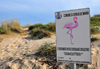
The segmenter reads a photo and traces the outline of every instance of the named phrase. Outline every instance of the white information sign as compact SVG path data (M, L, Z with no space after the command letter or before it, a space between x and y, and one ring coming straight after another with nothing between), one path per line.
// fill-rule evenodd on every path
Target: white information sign
M55 13L56 27L56 34L57 48L56 46L57 54L57 61L60 62L74 63L83 64L87 64L91 63L91 52L90 41L91 43L90 38L90 9L88 8L83 8L85 9L81 9L66 11L57 12Z

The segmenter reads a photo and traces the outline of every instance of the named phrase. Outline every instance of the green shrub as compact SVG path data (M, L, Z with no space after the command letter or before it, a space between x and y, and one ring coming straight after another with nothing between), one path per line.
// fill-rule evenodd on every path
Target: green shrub
M34 30L33 28L31 32L32 36L37 36L38 35L37 31L41 29L39 28L34 28Z
M50 32L46 30L46 31L43 32L44 36L49 36L50 38L51 34Z
M40 24L35 24L30 26L29 29L30 30L34 29L39 27L40 29L49 30L47 31L55 32L55 23L51 23L43 25L39 23Z
M42 26L41 25L41 29L48 30L48 25L47 24Z
M51 45L47 43L46 43L43 45L37 50L36 55L45 56L49 55L53 53L55 56L56 54L56 47Z
M94 26L100 26L100 17L91 17L90 20L91 25Z
M92 16L94 17L100 17L100 14L96 15Z
M6 32L7 31L3 28L0 28L0 34L5 34Z
M91 42L98 40L100 39L95 38L91 38Z
M30 27L29 25L29 30L32 30L33 29L33 25L31 25Z
M48 31L43 30L45 29L36 28L31 31L32 36L39 36L37 35L42 36L50 36L52 34ZM41 34L43 35L40 35Z
M44 35L43 33L39 33L41 34L37 35L39 39L41 39L45 36Z
M41 27L41 29L43 29L53 32L55 32L55 23L48 23L50 24L46 24Z
M55 23L49 23L48 26L48 30L54 32L55 32Z
M31 30L39 27L40 29L43 25L40 23L32 25L29 27L29 30Z
M95 28L94 26L92 29L91 27L91 34L95 34L100 33L100 31L98 27Z

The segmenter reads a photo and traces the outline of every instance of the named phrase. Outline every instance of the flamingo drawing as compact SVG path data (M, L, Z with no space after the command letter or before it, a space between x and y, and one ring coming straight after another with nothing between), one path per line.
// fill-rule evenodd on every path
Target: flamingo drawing
M75 43L72 43L72 41L73 37L72 32L73 29L78 27L77 18L78 17L74 17L73 19L75 23L71 23L69 22L66 24L65 24L63 28L65 28L69 29L67 33L68 34L70 35L71 44L73 45ZM71 33L68 32L70 32L71 30Z

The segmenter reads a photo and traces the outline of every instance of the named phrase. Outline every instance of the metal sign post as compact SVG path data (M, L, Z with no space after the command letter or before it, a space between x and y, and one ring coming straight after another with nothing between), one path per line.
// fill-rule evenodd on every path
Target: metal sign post
M76 63L72 63L70 64L71 68L72 69L76 69Z
M55 13L56 29L56 46L57 44L56 48L57 56L57 61L60 62L72 63L71 66L72 67L74 67L71 69L76 69L76 63L81 64L90 64L91 62L91 47L90 42L91 44L90 37L91 37L90 34L90 9L88 8L83 8L85 9L80 9L65 11L57 12Z

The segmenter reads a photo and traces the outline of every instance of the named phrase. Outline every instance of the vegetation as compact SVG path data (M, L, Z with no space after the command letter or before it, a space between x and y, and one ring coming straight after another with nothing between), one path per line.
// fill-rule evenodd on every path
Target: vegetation
M94 15L93 17L100 17L99 13L98 15Z
M40 23L32 25L29 27L29 31L30 30L37 28L43 29L46 30L53 32L55 32L55 23L49 23L44 25Z
M50 32L55 32L56 31L55 27L55 23L50 23L48 24L47 25L47 30L52 31Z
M94 15L94 16L90 18L91 26L100 26L100 15Z
M100 32L99 28L100 24L100 15L95 15L92 17L90 17L91 29L91 34L99 34Z
M4 20L1 22L0 33L1 34L9 34L13 31L14 32L21 33L25 32L21 29L20 22L16 19L12 19L10 20Z
M29 24L23 27L23 28L27 28L25 27L30 28L28 29L33 31L31 32L33 36L38 36L38 38L43 38L45 36L44 33L48 33L47 36L50 35L49 32L56 32L55 25L55 23L49 23L44 25L40 23L36 23L38 24L31 25ZM4 20L1 22L0 33L1 34L5 34L13 32L11 31L21 33L23 32L21 29L20 22L16 19L13 19L9 20ZM100 26L100 15L95 15L91 17L90 16L91 30L91 34L95 34L100 33L100 31L98 27L94 27L96 26Z
M6 32L7 31L3 28L0 28L0 34L5 34Z
M31 30L39 27L40 29L43 25L40 23L32 25L29 27L29 30Z
M55 23L49 23L44 25L40 23L32 25L29 27L29 31L30 29L31 31L32 36L38 36L39 39L44 38L42 37L49 36L50 38L51 34L50 32L55 32Z
M100 26L100 17L92 17L90 18L91 26Z
M43 35L45 34L41 33L37 35L39 39L41 39L45 36Z
M45 56L52 54L54 54L56 57L56 47L49 44L50 43L46 43L43 45L37 50L36 55Z
M32 36L38 36L39 39L43 38L45 36L49 36L50 38L51 33L50 32L43 29L40 29L39 27L34 29L31 31Z
M91 34L96 34L100 33L100 31L98 27L92 27L91 30Z
M97 38L91 38L91 42L98 40L100 39Z

